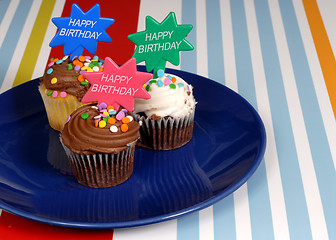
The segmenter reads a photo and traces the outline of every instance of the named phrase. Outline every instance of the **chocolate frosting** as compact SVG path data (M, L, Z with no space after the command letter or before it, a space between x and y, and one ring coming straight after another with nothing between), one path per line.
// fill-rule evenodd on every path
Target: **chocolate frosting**
M51 67L54 71L50 74L47 74L47 70L50 68L46 68L43 78L41 78L41 83L45 84L45 87L50 90L55 90L60 92L65 91L65 92L74 96L80 101L88 90L91 84L82 85L77 79L80 74L80 71L74 71L74 64L68 59L59 64L55 64ZM55 76L57 79L57 84L52 84L51 81ZM68 70L68 64L72 64L72 70Z
M139 139L139 123L133 120L128 125L128 131L122 132L120 129L122 122L117 120L114 125L118 128L118 132L114 133L110 131L111 124L107 123L106 127L102 128L96 127L94 117L100 114L99 110L94 108L95 104L89 104L91 105L86 105L78 109L71 114L70 119L65 125L61 135L62 141L65 146L69 148L72 152L80 154L111 153L115 154L127 149L129 143L133 143ZM83 119L80 115L87 112L90 116L86 119ZM125 114L132 116L129 111Z

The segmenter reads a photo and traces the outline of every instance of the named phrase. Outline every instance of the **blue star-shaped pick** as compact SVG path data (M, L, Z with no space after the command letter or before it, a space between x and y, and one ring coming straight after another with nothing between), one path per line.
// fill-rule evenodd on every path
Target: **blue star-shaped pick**
M61 17L53 18L52 21L57 27L59 30L52 40L48 46L53 47L64 45L64 54L66 55L71 54L71 59L76 56L81 56L85 48L92 54L96 53L98 41L105 42L111 42L112 40L109 36L105 31L110 25L114 23L114 19L110 18L106 18L100 17L100 6L98 3L85 13L81 10L77 4L73 4L71 10L70 17Z

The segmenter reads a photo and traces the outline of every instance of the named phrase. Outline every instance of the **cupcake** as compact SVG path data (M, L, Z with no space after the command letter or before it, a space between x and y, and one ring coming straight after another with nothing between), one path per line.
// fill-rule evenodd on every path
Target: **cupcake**
M196 103L192 91L192 86L188 84L180 77L170 74L161 74L158 78L150 80L145 87L151 97L150 99L135 99L134 116L137 121L141 121L142 125L140 128L140 138L137 145L146 148L154 150L170 150L178 148L188 143L192 139L195 108Z
M70 162L74 176L80 184L94 188L102 188L111 187L120 184L128 179L131 175L133 171L133 163L135 144L139 137L139 123L133 120L132 113L122 108L115 111L112 106L107 106L104 102L99 105L91 104L81 107L71 114L61 134L61 141Z
M103 60L99 60L97 56L92 57L86 56L87 57L81 56L71 61L68 56L65 56L61 59L57 59L51 58L47 68L40 82L39 90L44 103L50 126L57 131L61 131L65 123L68 116L79 107L84 105L81 100L91 85L89 83L83 76L83 72L97 72L103 70Z

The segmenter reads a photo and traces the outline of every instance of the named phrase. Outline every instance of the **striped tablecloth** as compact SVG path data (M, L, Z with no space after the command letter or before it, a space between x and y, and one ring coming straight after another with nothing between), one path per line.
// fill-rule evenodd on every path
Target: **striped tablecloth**
M336 161L336 63L334 53L336 49L336 1L332 0L165 0L153 0L133 1L140 20L135 24L139 31L144 30L144 17L150 15L161 22L170 11L176 12L179 24L192 24L194 29L187 38L195 47L194 52L182 53L180 69L208 77L225 85L237 92L249 101L261 115L267 131L267 146L264 159L255 174L236 192L207 209L168 222L133 228L95 231L57 227L35 222L0 211L0 239L113 239L117 240L140 239L180 240L191 239L214 240L225 239L336 239ZM61 16L66 0L0 0L0 86L1 92L42 75L50 52L48 45L57 30L50 20L52 16Z

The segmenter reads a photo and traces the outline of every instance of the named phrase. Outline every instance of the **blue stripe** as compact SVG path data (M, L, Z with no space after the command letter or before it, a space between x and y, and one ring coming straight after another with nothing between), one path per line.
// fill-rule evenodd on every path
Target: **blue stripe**
M16 11L5 38L3 43L0 49L0 57L4 57L8 60L3 62L0 66L0 86L2 85L3 81L12 58L19 39L21 33L32 4L33 0L23 0L25 1L20 1L20 2ZM15 76L11 77L15 78Z
M189 214L177 219L177 240L198 240L199 238L199 212L194 212L196 213Z
M265 240L274 239L274 231L273 227L271 211L269 195L268 187L267 183L266 174L265 160L264 158L259 167L251 178L247 181L250 210L251 221L252 235L253 239Z
M193 30L189 33L186 39L187 40L194 46L194 50L192 51L182 51L181 54L181 70L194 73L196 74L197 72L196 65L197 67L197 47L196 42L197 44L196 37L196 4L195 0L183 0L182 3L182 23L179 24L191 24L194 26Z
M195 211L195 213L188 215L182 217L177 219L177 240L199 240L199 213ZM181 70L188 71L188 72L197 73L197 69L196 68L197 64L196 59L197 55L196 54L196 28L194 28L188 35L187 40L194 46L195 50L193 51L185 51L181 52ZM182 0L182 24L191 24L194 26L196 26L196 4L195 0Z
M214 228L214 239L217 240L223 239L228 240L232 240L236 239L235 217L234 212L234 205L233 196L231 193L231 195L213 205Z
M336 189L331 187L331 183L336 183L336 177L335 170L322 118L309 66L298 24L293 4L291 0L284 0L279 2L282 15L289 48L296 81L300 100L309 141L317 178L326 221L329 234L329 236L336 236L336 230L335 226L336 222L336 207L335 203L336 199Z
M238 90L241 95L248 100L253 107L257 109L257 104L253 73L252 64L246 19L244 4L244 0L231 0L231 5L232 19L234 43L238 86ZM251 228L253 239L270 239L274 238L270 204L266 173L265 163L263 161L255 173L249 180L247 183L251 221Z
M255 0L256 15L260 34L260 39L268 91L275 137L278 156L279 160L280 172L283 186L289 229L291 239L311 239L312 237L303 186L298 161L289 113L278 56L270 14L267 0Z
M211 1L206 1L206 13L207 25L206 23L207 29L207 38L208 60L208 72L209 78L225 85L224 68L223 50L222 43L222 35L221 24L220 7L219 0L213 0Z
M0 23L1 25L4 16L9 5L10 1L11 0L4 0L0 1Z

